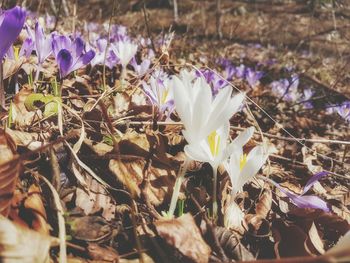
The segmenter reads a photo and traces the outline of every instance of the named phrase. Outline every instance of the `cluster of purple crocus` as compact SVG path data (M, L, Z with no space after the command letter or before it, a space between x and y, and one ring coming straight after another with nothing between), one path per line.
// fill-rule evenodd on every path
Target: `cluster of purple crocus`
M26 17L26 11L19 7L15 8L2 12L0 19L0 34L5 37L0 41L0 57L2 60L5 56L10 59L14 59L17 57L29 57L34 50L38 58L38 64L36 78L37 80L43 64L47 58L52 54L55 58L59 69L60 77L64 78L74 71L90 63L94 66L105 63L108 68L112 68L118 64L125 68L130 62L137 74L142 75L146 73L150 66L151 62L148 58L138 64L135 56L139 46L133 42L127 34L125 27L113 25L110 32L110 38L104 37L93 38L93 43L85 44L82 38L77 34L69 36L59 34L55 32L48 35L45 34L44 30L40 24L36 21L34 30L25 24L27 36L19 52L16 53L11 47L21 31L24 25Z
M284 78L277 80L273 81L270 85L272 93L284 101L288 102L292 102L300 104L306 109L312 109L313 105L311 101L314 94L314 91L310 88L304 88L302 93L299 91L299 87L300 79L298 74L292 74L290 78Z
M256 70L243 64L236 66L230 61L226 59L222 59L217 62L223 69L220 75L212 70L209 69L199 70L195 73L197 77L202 76L206 79L207 83L212 87L213 94L217 94L219 90L225 87L234 79L239 79L247 82L251 88L256 88L260 80L263 76L265 74L261 71Z
M235 78L246 81L249 85L251 88L255 88L259 83L260 79L264 76L264 72L255 69L251 67L247 66L243 64L236 66L230 61L226 59L224 59L219 61L219 63L224 69L223 74L225 78L229 81L230 81L234 78Z
M26 25L27 33L27 37L24 42L18 55L21 56L29 57L34 49L38 59L38 65L37 76L44 61L53 53L54 53L60 72L61 79L63 78L73 71L89 63L95 55L94 50L86 51L83 40L79 38L72 39L66 36L61 36L56 33L52 33L48 36L46 36L43 29L37 21L34 31ZM16 59L16 55L11 47L22 30L26 17L26 11L19 7L13 7L15 8L3 12L0 19L0 33L2 37L0 44L0 58L3 59L6 54L8 58Z

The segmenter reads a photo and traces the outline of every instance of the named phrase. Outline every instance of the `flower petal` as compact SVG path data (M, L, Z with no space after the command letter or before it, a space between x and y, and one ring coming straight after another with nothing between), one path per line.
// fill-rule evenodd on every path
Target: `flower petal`
M202 162L210 162L211 160L208 155L207 156L203 150L202 150L200 145L199 145L190 144L185 146L184 151L188 157L189 157L193 160L199 161Z
M189 129L192 126L190 117L192 113L189 101L188 93L186 90L186 88L178 77L174 76L171 80L169 84L173 92L174 100L176 106L176 110L179 116L185 127L185 129Z
M68 52L71 48L72 43L69 37L62 35L51 34L52 40L52 50L57 60L58 54L62 49L66 49Z
M230 144L228 147L228 151L231 152L232 152L231 148L234 147L241 148L251 139L254 134L255 130L254 126L250 127L241 132Z
M71 71L71 72L76 70L90 63L90 61L94 58L95 54L95 53L92 49L84 54L80 55L76 61L75 62L73 66L72 64ZM74 57L73 58L74 60Z
M52 50L52 38L50 37L46 37L43 29L38 22L37 22L35 26L35 41L36 51L38 58L39 64L42 64L49 55L51 54Z
M310 178L306 184L301 195L305 194L313 185L323 177L329 174L329 172L323 171L318 173L317 173Z
M69 74L71 72L72 72L71 68L73 61L73 59L70 52L68 50L64 49L63 49L58 53L57 58L57 62L60 70L60 74L61 78L63 78Z
M326 212L330 212L330 210L329 206L325 201L318 197L309 195L307 196L303 196L297 195L284 188L277 183L270 179L265 177L259 177L262 179L272 184L276 187L289 198L290 198L295 205L301 208L309 208L320 209Z
M241 175L238 182L238 186L237 187L241 188L245 184L251 180L253 179L253 178L261 168L266 161L268 157L268 155L265 151L264 147L262 146L256 146L255 148L250 151L247 157L247 161L242 170L241 171Z
M16 40L22 29L25 21L26 16L26 12L25 10L17 6L13 8L4 12L1 16L2 23L0 25L0 34L1 38L0 45L0 60L2 60L10 47L14 42Z
M72 55L73 58L77 58L81 56L84 50L85 45L83 40L79 37L77 37L74 41L71 49Z
M19 53L19 57L25 56L23 57L29 58L29 57L31 54L34 48L34 42L31 38L27 38L23 43Z

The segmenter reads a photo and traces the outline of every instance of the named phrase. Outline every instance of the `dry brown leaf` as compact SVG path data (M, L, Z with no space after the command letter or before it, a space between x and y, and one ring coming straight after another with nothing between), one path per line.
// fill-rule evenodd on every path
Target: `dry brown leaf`
M244 226L249 233L254 236L260 237L264 237L269 235L270 233L270 225L268 221L264 218L258 215L248 214L244 216Z
M9 220L0 215L0 262L17 262L30 263L34 262L39 263L43 263L50 262L49 250L51 243L51 239L50 237L28 229L20 227Z
M231 195L230 195L228 200L225 205L223 209L224 211L224 223L225 227L226 227L237 232L238 233L243 234L245 231L244 227L243 229L244 214L242 210L238 205Z
M104 156L109 153L114 149L114 147L102 142L97 143L93 143L93 141L86 138L85 140L84 138L84 143L90 148L99 156Z
M4 79L6 79L10 77L16 73L21 67L25 60L26 59L22 57L17 60L6 59L3 63Z
M23 205L26 210L32 215L31 228L38 232L42 234L47 235L49 234L49 226L47 222L47 218L46 213L42 199L42 194L41 189L37 186L33 184L29 187L28 192L28 196L25 200Z
M315 222L316 226L321 226L323 230L322 232L324 239L329 241L334 242L338 241L339 237L346 233L350 230L350 226L347 220L337 215L332 213L327 213L321 210L307 209L303 209L295 208L288 214L293 217L296 222L300 225L311 224L307 222Z
M179 250L182 254L194 262L204 263L209 261L209 258L211 251L210 247L206 244L201 235L201 233L196 224L192 216L187 213L180 217L175 219L165 219L159 220L154 223L157 231L160 236L170 245L174 247Z
M125 93L117 93L113 98L114 104L114 108L116 116L119 116L123 114L129 110L130 104L130 96Z
M262 218L266 218L268 215L272 205L272 191L269 189L265 188L263 191L263 192L259 198L258 202L256 205L255 211L257 215L261 216Z
M308 232L309 238L309 240L312 244L319 254L323 254L325 251L323 242L320 236L316 227L315 223L312 223L312 224Z
M226 255L230 258L238 261L242 261L253 260L255 259L251 252L241 244L239 238L235 232L223 227L216 226L214 229L215 230L215 234L221 246L224 250Z
M89 243L87 249L89 255L91 259L100 261L113 262L118 262L119 260L119 254L114 250L110 247L103 247L95 243Z
M40 114L40 111L34 112L36 111L28 111L24 104L25 101L28 96L32 93L31 89L28 85L24 85L20 91L16 94L13 100L13 117L12 115L13 123L16 125L23 128L23 127L31 125L34 120L38 117L36 114Z
M22 146L26 147L31 150L34 150L42 146L46 143L46 140L52 135L48 132L36 133L31 133L17 130L13 130L8 128L6 131L13 139L17 146Z
M47 222L47 218L46 213L42 199L42 194L40 188L33 183L29 188L27 192L23 192L23 191L17 188L14 192L14 196L12 200L9 218L17 224L25 228L30 228L42 234L47 235L49 234L50 228L49 224Z
M139 134L133 131L128 131L119 143L119 147L121 155L121 160L111 160L109 163L109 168L115 175L119 181L123 183L134 196L140 196L141 192L140 186L144 179L145 173L150 184L146 184L145 193L151 204L158 206L170 195L169 191L174 185L176 173L175 174L176 165L170 163L173 161L177 163L175 160L171 160L166 154L164 142L159 134L153 134L149 135L143 134ZM151 142L157 145L152 156L150 156L151 146ZM151 164L146 171L143 171L148 160Z
M307 235L300 227L293 224L288 224L281 219L277 219L272 223L273 236L275 240L275 252L277 258L301 256L310 256L311 254L306 244L308 237Z
M320 126L320 123L317 121L304 117L299 117L297 116L295 117L298 127L301 127L303 129L314 129ZM296 125L294 122L293 125Z
M153 259L151 257L144 253L140 254L142 255L142 260L143 258L142 262L139 258L133 259L126 259L124 258L120 259L119 263L142 263L140 262L147 263L155 263Z
M303 159L303 163L305 163L306 164L309 171L313 174L319 173L319 172L323 171L323 167L319 165L314 165L313 161L316 161L317 159L317 153L315 152L313 152L305 147L302 148Z
M136 160L125 160L121 161L115 160L111 160L109 163L109 168L124 185L127 186L129 191L133 194L140 196L141 192L140 185L143 181L144 177L143 169L146 164L146 160L139 158ZM150 166L148 171L149 183L146 187L146 192L150 202L154 205L158 206L163 202L166 197L169 197L169 190L173 187L175 180L176 175L174 170L165 169L157 168L153 166Z
M115 208L116 206L114 201L104 187L90 176L86 175L85 177L85 181L87 185L88 192L80 187L77 187L76 194L76 200L75 202L76 206L81 208L87 216L88 215L93 214L102 211L102 215L106 220L110 220L114 219L115 215Z
M85 216L81 217L74 217L70 218L70 222L72 232L72 236L77 239L82 240L89 242L96 242L104 240L110 237L112 233L112 227L108 223L108 222L101 217L97 216Z
M13 158L17 157L15 144L13 140L4 130L0 129L0 182L0 213L5 216L7 216L9 212L13 196L17 182L18 177L20 173L21 167L19 160Z

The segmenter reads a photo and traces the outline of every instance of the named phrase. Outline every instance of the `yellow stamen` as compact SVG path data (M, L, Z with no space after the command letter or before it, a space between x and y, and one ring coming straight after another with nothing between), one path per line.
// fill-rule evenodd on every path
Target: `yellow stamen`
M161 102L161 104L164 104L166 101L169 91L170 90L166 89L165 90L162 95Z
M247 162L247 155L245 154L243 154L240 159L240 170L242 170L246 164Z
M19 49L20 51L19 47L14 47L14 54L15 60L18 60L19 58Z
M211 153L213 156L217 156L219 151L220 140L220 136L218 135L216 131L213 131L208 137L207 139L208 141Z

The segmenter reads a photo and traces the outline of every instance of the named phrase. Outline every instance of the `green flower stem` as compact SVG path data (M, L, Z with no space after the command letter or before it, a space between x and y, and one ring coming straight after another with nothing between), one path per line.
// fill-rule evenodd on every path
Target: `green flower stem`
M39 76L41 71L41 65L38 65L37 68L34 81L37 82L39 80Z
M218 210L217 197L217 173L218 167L212 167L213 171L213 218L216 219L218 214Z
M176 180L175 183L172 196L170 205L169 209L168 214L169 217L173 217L175 210L177 202L179 196L182 183L184 180L185 175L189 165L190 159L186 156L184 163L180 169Z
M126 69L127 68L122 67L121 75L120 78L121 90L123 90L126 88L124 87L125 85Z

